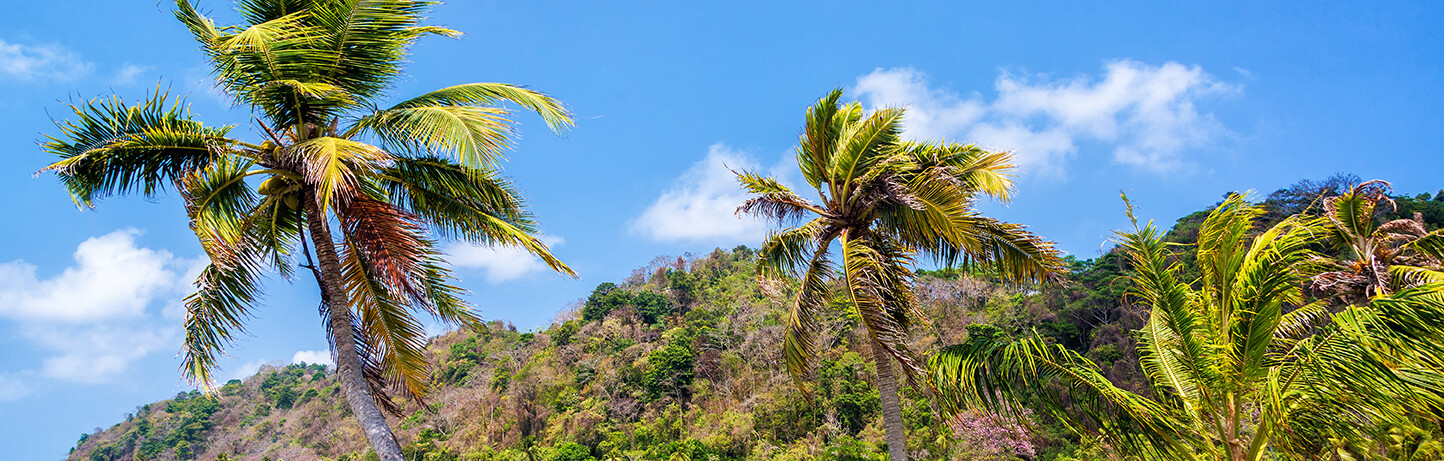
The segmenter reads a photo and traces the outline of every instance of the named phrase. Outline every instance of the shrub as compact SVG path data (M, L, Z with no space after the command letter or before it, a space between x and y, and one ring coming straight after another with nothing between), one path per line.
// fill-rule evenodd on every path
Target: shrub
M584 320L589 322L599 320L608 313L629 303L631 298L625 291L619 290L616 284L608 282L598 285L590 295L584 304L582 312Z
M642 291L633 296L632 303L636 308L638 313L642 318L643 322L649 325L656 324L667 316L671 311L671 307L665 296L651 291Z
M548 459L550 461L593 461L597 458L592 457L589 449L579 444L572 442L568 442L554 448L552 454Z

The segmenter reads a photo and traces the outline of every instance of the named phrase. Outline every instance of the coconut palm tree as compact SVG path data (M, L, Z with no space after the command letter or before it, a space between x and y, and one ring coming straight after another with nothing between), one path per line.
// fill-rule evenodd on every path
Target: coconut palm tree
M220 28L186 0L177 0L176 17L193 33L214 68L220 87L253 113L264 140L242 140L230 126L209 126L197 120L180 100L159 91L134 105L115 97L74 106L75 119L58 124L59 133L42 146L61 159L43 170L55 172L79 206L91 207L102 197L135 192L150 196L174 186L184 201L191 225L210 260L187 299L182 371L196 382L209 386L220 353L244 327L262 291L261 281L268 270L289 277L298 259L321 287L321 309L346 397L371 445L383 460L401 460L401 452L381 410L398 410L388 390L420 400L427 394L428 371L423 352L425 331L413 312L424 312L445 323L474 326L481 320L462 298L430 232L468 242L524 248L561 273L575 276L537 237L537 225L514 186L495 172L513 128L504 101L538 113L554 131L573 123L562 104L541 93L505 83L474 83L448 87L383 107L382 94L396 78L409 45L425 35L457 36L455 31L421 24L432 2L399 0L240 0L236 6L245 23Z
M1118 234L1133 270L1133 296L1150 311L1147 322L1138 332L1140 363L1151 383L1151 398L1115 387L1088 358L1034 335L1018 339L981 335L942 350L928 361L934 380L948 408L978 407L1000 416L1017 416L1024 405L1058 419L1077 432L1107 440L1116 459L1255 460L1285 452L1288 459L1337 459L1351 441L1366 440L1370 431L1416 419L1435 420L1444 408L1444 368L1438 360L1444 333L1437 321L1444 312L1437 283L1405 289L1330 316L1326 301L1308 300L1302 287L1317 256L1311 250L1330 227L1325 219L1293 216L1252 238L1253 223L1264 211L1236 194L1218 206L1202 224L1197 245L1198 281L1180 281L1181 267L1153 223Z
M885 109L866 114L859 102L840 104L841 89L835 90L808 109L796 159L804 180L818 195L817 203L803 198L775 179L744 171L738 173L739 182L754 195L737 210L786 224L812 218L800 225L771 233L760 249L758 271L763 278L801 280L785 332L784 361L803 391L813 365L822 312L829 305L828 284L839 276L865 329L877 370L881 405L891 460L908 459L894 361L901 365L905 377L916 376L923 364L907 344L909 328L924 318L911 301L910 268L919 252L943 264L992 264L1012 282L1039 282L1052 279L1063 271L1063 264L1051 244L1015 225L979 215L973 208L979 195L1007 202L1011 192L1009 153L986 151L973 145L906 142L899 138L904 108ZM835 274L833 245L842 258L842 272Z
M1440 260L1444 258L1444 231L1427 232L1421 217L1399 219L1380 224L1375 216L1386 207L1391 211L1397 206L1388 194L1392 191L1390 184L1381 180L1373 180L1350 186L1345 193L1324 199L1324 215L1331 222L1328 230L1333 248L1342 257L1324 261L1330 270L1319 274L1311 281L1312 288L1321 293L1339 296L1346 304L1360 304L1375 296L1389 294L1404 288L1430 282L1444 281L1444 273L1439 272Z

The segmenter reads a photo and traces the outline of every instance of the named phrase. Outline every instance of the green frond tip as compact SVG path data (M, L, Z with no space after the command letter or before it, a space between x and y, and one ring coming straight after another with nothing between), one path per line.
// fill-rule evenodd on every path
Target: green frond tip
M537 113L551 129L559 134L575 124L572 114L562 103L544 93L521 86L502 83L485 82L458 85L437 90L411 99L396 105L392 109L444 106L494 106L504 103L510 102Z
M240 154L232 149L238 142L227 137L231 126L210 128L193 119L183 101L158 89L135 106L127 104L118 96L71 106L75 119L56 122L59 136L47 136L41 148L61 158L39 172L55 172L78 205L93 206L94 200L111 195L128 193L137 190L146 195L153 195L176 180L201 168L215 158Z

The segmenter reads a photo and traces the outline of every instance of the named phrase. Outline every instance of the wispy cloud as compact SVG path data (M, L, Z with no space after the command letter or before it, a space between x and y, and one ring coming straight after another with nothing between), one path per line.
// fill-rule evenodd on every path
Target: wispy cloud
M291 359L291 363L296 364L323 364L329 366L335 364L330 350L302 350L295 353Z
M138 78L153 68L149 66L143 66L127 63L118 70L111 80L112 84L120 86L128 86L137 83Z
M990 102L976 94L965 97L949 90L930 87L924 74L911 68L880 69L859 78L854 91L871 107L907 106L906 136L914 139L929 140L945 139L977 143L993 148L1011 150L1021 165L1042 174L1062 174L1082 142L1099 143L1111 150L1114 163L1160 172L1179 170L1189 166L1188 151L1207 147L1230 133L1210 112L1199 109L1199 103L1223 95L1241 93L1241 86L1222 82L1199 67L1170 62L1154 66L1128 59L1106 62L1101 77L1086 75L1057 80L1045 75L1002 72L995 82L996 98Z
M766 223L750 217L738 217L734 212L748 197L747 193L741 188L732 170L759 170L758 163L744 153L734 150L723 144L713 144L703 159L689 168L676 182L673 188L665 192L632 223L631 230L655 240L666 241L716 241L761 240L767 229Z
M539 258L521 248L473 245L465 242L459 242L450 245L444 250L447 255L446 259L455 267L484 270L486 280L491 283L498 283L517 279L529 274L548 271L548 266ZM554 248L565 243L564 239L558 236L542 235L537 237L550 248Z
M16 373L14 374L0 374L0 402L7 402L21 399L29 395L34 387L30 383L31 380L30 373Z
M0 75L9 79L24 81L39 80L71 80L88 75L94 67L92 63L85 61L76 53L58 44L28 45L10 43L0 38Z
M282 363L278 361L256 360L255 361L247 362L238 367L232 375L233 379L245 379L257 373L263 366L272 365L279 365Z
M123 229L105 235L91 238L79 244L74 254L75 264L48 278L39 277L35 266L22 260L0 264L0 320L9 320L17 327L18 335L45 357L38 375L43 378L84 383L105 383L123 373L137 360L158 351L174 349L180 337L177 323L165 313L167 306L176 305L189 288L187 281L198 272L199 261L173 257L169 252L138 247L135 240L142 232L134 229Z
M160 352L174 352L179 341L179 331L176 327L150 322L127 322L123 323L105 323L81 326L32 324L21 335L52 354L43 360L40 376L56 380L94 384L107 382L127 371L132 363L153 353Z

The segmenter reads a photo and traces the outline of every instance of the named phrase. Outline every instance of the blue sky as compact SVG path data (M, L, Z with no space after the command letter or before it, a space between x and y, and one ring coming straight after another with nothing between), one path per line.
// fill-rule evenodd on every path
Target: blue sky
M909 106L908 137L972 142L1014 151L1023 167L1013 203L982 205L993 216L1025 224L1078 257L1094 257L1124 220L1117 193L1126 189L1145 216L1166 222L1214 203L1227 190L1271 191L1296 181L1344 172L1391 181L1400 192L1432 192L1443 188L1444 144L1444 5L1437 2L1219 2L1187 7L1165 2L1107 2L1103 7L1059 2L788 2L525 2L457 1L437 8L433 22L468 33L460 40L433 38L420 43L394 98L467 81L497 81L529 85L565 101L577 116L577 128L558 138L536 117L521 116L520 139L504 170L525 190L558 254L582 275L580 280L563 279L516 252L456 246L453 261L483 315L529 329L545 325L601 282L620 281L655 257L759 243L764 227L730 215L741 196L723 166L773 171L785 178L805 106L837 86L871 107ZM238 123L237 133L256 133L244 114L211 89L204 60L165 2L17 2L0 19L0 210L11 225L0 227L0 442L18 459L60 459L81 433L115 423L139 405L189 389L176 370L180 319L178 306L201 259L176 196L108 198L94 211L78 212L52 175L32 175L51 160L34 144L67 112L64 104L114 93L134 99L160 84L188 97L196 113L209 124ZM263 363L328 360L312 285L274 279L248 337L231 348L222 376L241 376ZM229 22L229 4L212 0L201 5Z

